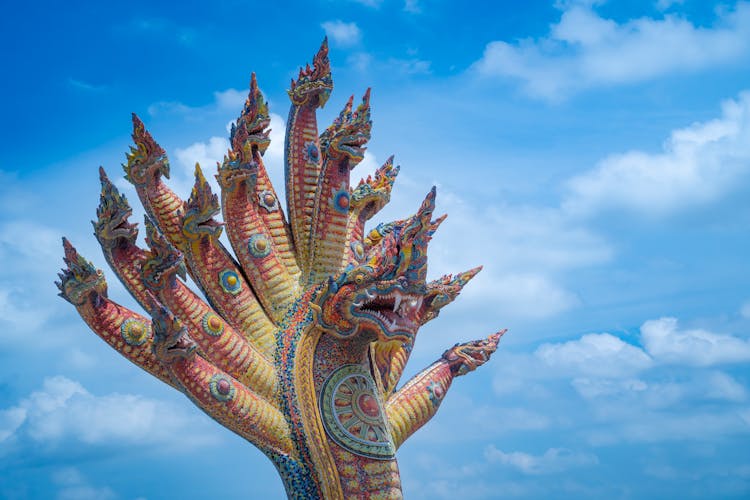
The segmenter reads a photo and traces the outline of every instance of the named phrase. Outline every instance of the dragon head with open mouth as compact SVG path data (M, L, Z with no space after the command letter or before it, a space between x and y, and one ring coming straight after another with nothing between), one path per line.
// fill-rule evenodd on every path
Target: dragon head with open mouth
M373 176L369 176L365 179L360 180L359 184L352 190L350 203L351 209L355 210L359 209L362 217L365 221L369 220L373 215L381 210L390 200L391 191L399 171L399 166L394 166L393 162L394 157L390 156L383 165L378 168Z
M121 194L108 178L103 168L100 167L99 174L102 187L99 205L97 209L97 220L92 222L95 235L102 246L110 249L115 247L123 241L134 243L138 233L136 224L127 221L132 214L132 210L125 196Z
M346 105L339 115L327 129L320 135L320 148L324 156L337 165L346 160L349 170L363 160L365 149L364 145L370 140L372 124L370 110L370 89L368 89L363 97L361 104L353 111L353 96L350 97Z
M170 175L170 168L168 159L164 150L153 138L137 115L134 112L132 116L133 126L132 136L135 146L131 146L127 158L127 162L123 166L127 179L137 186L145 186L162 175L168 179Z
M488 361L492 353L496 351L500 339L504 334L506 330L502 330L484 339L478 340L456 345L445 351L442 357L449 363L451 371L458 376L464 375L474 370Z
M258 166L255 154L263 155L270 144L270 117L267 103L259 89L254 72L251 77L250 91L241 115L231 126L230 137L231 148L220 165L217 179L223 189L232 190L237 183L248 179L253 186L257 178Z
M95 300L99 297L107 297L107 284L102 271L97 269L93 264L80 255L67 239L63 238L65 268L57 276L61 279L55 283L60 292L59 296L76 306L82 305L89 299Z
M178 251L156 227L147 216L145 220L146 234L146 242L150 249L148 256L141 266L141 275L143 282L149 290L161 290L171 283L175 276L179 276L186 281L186 269L182 253Z
M319 50L313 59L313 67L308 66L300 69L297 81L292 78L291 87L288 93L293 104L297 106L306 106L323 107L327 101L333 88L333 83L328 55L327 37L322 43Z
M337 279L330 278L321 302L321 324L326 331L342 339L363 333L382 341L410 342L433 307L432 302L439 296L426 283L427 260L426 255L427 245L439 221L430 221L435 205L435 189L433 188L416 214L397 225L374 245L369 250L363 263L345 270Z
M190 338L186 328L179 319L174 316L168 309L152 297L150 312L152 319L152 329L154 337L153 349L156 356L162 362L169 363L192 356L197 348L196 343Z
M182 232L184 237L192 241L200 239L205 236L218 239L223 229L223 224L214 218L220 211L218 196L212 193L211 189L198 164L196 164L195 173L195 182L188 200L184 206L184 212L182 220Z

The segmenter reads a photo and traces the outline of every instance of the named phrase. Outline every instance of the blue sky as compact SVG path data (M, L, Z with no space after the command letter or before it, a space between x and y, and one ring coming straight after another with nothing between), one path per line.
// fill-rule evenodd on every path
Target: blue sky
M402 169L390 204L379 217L384 221L412 213L432 184L438 186L438 209L450 214L429 248L431 276L486 266L459 299L421 332L407 375L418 372L452 344L509 329L491 363L456 383L437 416L398 451L406 498L738 498L750 495L750 236L750 3L687 0L476 2L370 0L261 3L227 0L208 3L124 2L13 3L1 18L4 122L0 180L0 498L207 498L280 497L284 493L272 467L259 452L200 413L182 396L123 360L88 330L51 283L62 263L60 237L66 234L83 254L107 270L90 226L98 199L98 165L118 179L129 141L131 111L138 113L171 157L175 190L187 195L195 160L210 170L227 148L227 124L238 115L253 70L270 104L274 132L266 160L279 186L289 78L311 58L325 34L330 40L335 90L319 121L326 125L349 97L372 86L373 136L365 160L353 174L367 175L393 153ZM110 297L137 308L109 272ZM120 179L118 184L133 202L136 194Z

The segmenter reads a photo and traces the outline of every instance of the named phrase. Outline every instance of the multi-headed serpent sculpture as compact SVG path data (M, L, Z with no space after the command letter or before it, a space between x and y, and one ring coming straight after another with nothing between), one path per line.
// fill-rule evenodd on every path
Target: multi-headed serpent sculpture
M370 137L369 89L356 109L350 100L331 126L318 136L315 110L324 105L333 87L325 41L310 67L302 69L288 92L292 102L286 134L285 153L287 221L261 159L269 143L269 112L253 75L245 107L231 130L231 149L217 169L222 201L212 192L198 165L189 201L183 202L162 180L170 174L166 154L134 115L133 141L124 169L145 208L148 251L136 246L137 227L127 220L133 211L101 169L102 193L94 227L108 264L152 319L127 309L108 299L105 276L63 239L66 267L59 276L60 295L73 304L92 330L129 360L180 391L214 419L255 445L275 463L290 498L401 498L401 484L394 451L434 415L454 379L485 363L496 348L502 332L448 349L441 358L396 390L420 326L438 315L480 268L426 283L426 245L444 217L432 220L436 190L431 190L415 215L365 231L365 223L387 203L398 169L390 159L373 175L350 189L350 171L363 159L364 145ZM186 271L207 298L204 300L184 283ZM234 257L218 240L225 226ZM224 225L213 219L221 209Z

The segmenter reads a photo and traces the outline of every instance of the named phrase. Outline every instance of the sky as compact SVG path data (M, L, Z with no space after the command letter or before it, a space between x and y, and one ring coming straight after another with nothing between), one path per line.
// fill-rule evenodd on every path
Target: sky
M273 141L264 159L280 188L289 81L328 35L335 90L318 120L325 127L353 93L358 98L371 86L373 131L365 160L352 174L356 181L393 155L402 168L390 202L375 222L411 215L432 185L437 185L437 210L450 214L429 247L431 278L483 264L485 269L435 321L422 328L404 380L427 366L450 346L509 328L490 363L456 381L436 417L401 447L398 454L405 498L747 498L750 494L750 204L750 2L694 0L580 1L314 0L305 2L187 1L179 3L131 0L127 2L12 2L0 20L3 122L0 179L0 498L17 499L283 498L276 471L260 452L201 413L185 397L128 363L93 334L52 285L62 264L62 235L109 276L110 298L138 309L107 267L90 226L98 201L100 164L135 206L137 198L119 167L130 144L130 112L136 112L171 157L173 189L186 197L196 160L209 172L227 149L227 125L239 114L253 71L271 107Z

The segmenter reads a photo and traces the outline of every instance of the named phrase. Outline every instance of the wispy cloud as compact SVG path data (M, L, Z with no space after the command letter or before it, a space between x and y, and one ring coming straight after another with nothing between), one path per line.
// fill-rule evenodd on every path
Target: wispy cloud
M52 479L54 484L58 487L57 500L106 500L118 498L111 488L104 486L93 486L86 477L83 476L77 468L71 467L67 467L54 472Z
M346 47L355 45L360 42L362 34L360 29L355 22L344 22L340 20L322 22L321 26L324 30L327 36L336 44Z
M504 452L491 444L485 451L485 458L492 463L496 463L513 467L526 474L536 475L560 472L573 467L591 466L598 464L598 458L593 454L574 451L562 448L551 448L541 455L534 455L523 452Z
M185 46L190 46L194 45L198 33L192 28L178 24L171 20L166 18L134 18L125 29L128 33L135 34L158 36L165 39L171 40Z
M369 7L378 9L382 4L384 0L349 0L352 2L360 4Z
M414 14L418 14L422 12L422 2L419 0L405 0L403 10L410 13Z
M76 89L85 91L90 92L102 92L107 90L107 86L103 85L97 85L75 78L69 77L67 80L67 84Z
M641 18L620 23L600 16L588 5L573 3L565 6L560 21L551 26L548 36L537 39L523 39L517 42L494 41L487 44L482 58L474 64L472 69L481 76L486 78L507 77L521 80L524 89L529 95L551 100L559 100L587 88L635 83L657 78L670 73L696 71L740 60L750 49L750 4L743 2L737 4L735 10L720 10L712 27L707 28L693 24L687 19L670 14L661 19Z

